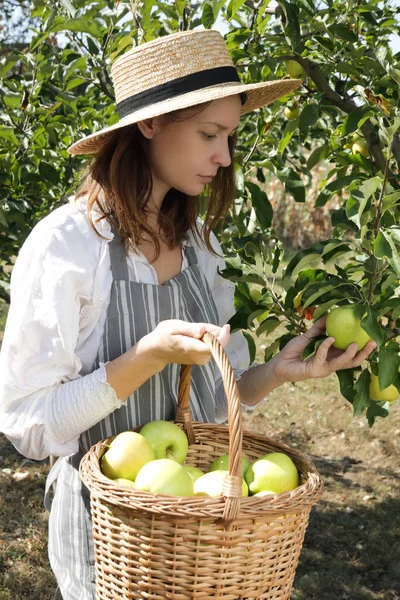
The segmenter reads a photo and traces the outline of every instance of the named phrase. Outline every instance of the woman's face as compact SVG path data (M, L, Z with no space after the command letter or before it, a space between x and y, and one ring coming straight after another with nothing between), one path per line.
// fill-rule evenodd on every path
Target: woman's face
M237 95L213 101L203 110L192 116L188 113L188 118L182 121L169 121L163 117L157 117L151 120L151 131L140 127L144 135L148 138L149 152L149 158L153 176L154 192L156 196L160 194L161 201L170 188L174 188L188 195L195 196L202 192L206 184L210 182L217 172L219 168L229 166L231 162L228 144L228 137L233 134L239 125L241 106L240 97Z

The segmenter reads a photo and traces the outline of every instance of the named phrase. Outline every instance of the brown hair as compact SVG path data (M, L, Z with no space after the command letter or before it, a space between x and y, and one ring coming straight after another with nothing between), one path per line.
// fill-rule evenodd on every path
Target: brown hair
M85 171L83 179L75 198L88 195L87 210L89 221L97 233L96 224L92 221L91 208L96 204L101 216L96 222L104 218L108 220L124 241L127 250L139 245L142 234L146 233L155 244L155 252L152 262L158 259L160 252L160 244L155 233L146 223L147 206L152 194L152 176L147 154L145 139L135 123L116 131L92 159ZM158 217L158 222L164 239L170 249L181 243L189 230L203 239L208 250L215 254L210 241L211 232L221 218L225 217L233 203L235 196L234 169L233 160L236 141L236 134L227 138L232 161L229 166L220 168L209 186L209 192L206 199L207 209L202 228L200 232L197 221L200 205L200 197L187 195L173 188L169 190L164 199ZM174 121L185 120L204 110L210 102L198 106L187 116L188 109L183 109L164 115L167 120ZM241 96L242 104L246 100Z

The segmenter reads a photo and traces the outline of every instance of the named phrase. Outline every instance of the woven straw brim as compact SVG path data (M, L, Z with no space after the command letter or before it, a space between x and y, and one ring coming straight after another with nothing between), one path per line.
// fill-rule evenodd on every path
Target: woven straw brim
M69 147L67 151L72 155L95 154L115 131L127 126L149 118L197 105L206 102L246 92L247 99L241 110L241 116L262 107L270 104L279 98L287 95L294 91L302 84L302 80L296 79L283 79L285 80L272 81L250 84L227 83L203 89L166 100L137 111L122 119L117 123L92 134L78 141Z

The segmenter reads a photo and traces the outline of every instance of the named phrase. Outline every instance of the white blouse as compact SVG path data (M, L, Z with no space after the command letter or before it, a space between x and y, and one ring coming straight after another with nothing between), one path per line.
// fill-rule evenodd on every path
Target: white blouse
M93 370L105 323L112 281L108 243L113 237L109 223L104 219L96 225L104 239L95 233L87 218L85 198L75 201L72 196L67 204L55 210L36 225L22 247L12 272L11 283L11 302L0 357L0 429L23 455L40 461L50 455L66 456L78 451L78 440L81 433L122 405L107 380L104 364ZM219 326L225 324L234 313L234 284L218 275L217 268L225 269L224 259L213 255L191 234L187 243L194 247L199 265L208 281L219 315ZM249 367L249 353L246 339L239 331L231 335L226 351L237 378ZM127 259L130 280L150 284L158 284L156 271L143 254L130 252ZM216 422L225 422L227 415L226 400L220 376L216 388ZM221 247L213 234L211 240L216 251L222 256ZM182 251L182 270L188 266L186 256ZM94 223L97 215L94 209Z

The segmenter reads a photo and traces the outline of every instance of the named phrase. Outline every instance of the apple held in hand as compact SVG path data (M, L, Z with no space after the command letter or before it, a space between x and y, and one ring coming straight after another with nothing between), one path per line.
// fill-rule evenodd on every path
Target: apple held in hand
M175 461L182 464L186 458L188 451L188 440L184 431L177 425L171 422L162 420L157 420L146 423L140 430L140 433L149 443L154 450L156 459L167 458Z
M160 494L179 496L193 496L193 482L190 476L183 466L174 460L165 458L154 460L144 465L137 475L135 482L135 489Z
M216 458L212 463L209 470L212 471L220 470L225 471L229 471L229 455L226 454ZM242 456L242 470L241 474L243 478L251 463L246 457Z
M278 493L289 491L299 486L299 474L296 466L289 456L283 453L269 453L259 458L251 465L246 473L245 478L249 487L249 491L254 495L263 491Z
M346 350L351 343L357 343L359 352L371 339L367 332L362 329L360 319L355 315L356 309L352 304L335 308L328 314L326 321L326 330L328 335L335 338L334 346L342 350Z
M194 496L217 497L222 496L223 479L227 476L227 471L217 470L215 471L211 471L205 474L194 482ZM242 481L242 496L248 496L248 487L244 479Z
M379 386L379 380L378 376L371 373L371 380L369 390L370 394L370 398L375 401L381 401L394 402L399 396L399 392L395 386L391 385L381 390Z
M116 479L121 478L130 480L134 480L140 469L148 462L155 459L155 454L150 444L143 436L136 432L130 431L126 431L117 435L111 443L108 449L102 457L100 463L103 474L111 479Z
M186 472L188 473L191 478L193 482L203 475L204 475L204 473L200 468L192 466L193 465L182 465Z

